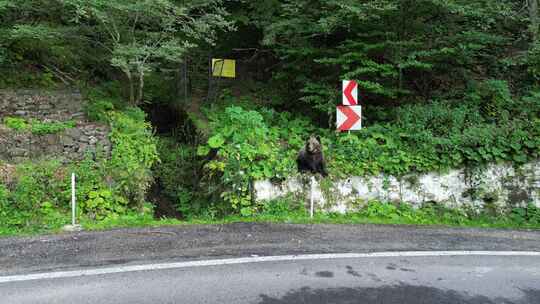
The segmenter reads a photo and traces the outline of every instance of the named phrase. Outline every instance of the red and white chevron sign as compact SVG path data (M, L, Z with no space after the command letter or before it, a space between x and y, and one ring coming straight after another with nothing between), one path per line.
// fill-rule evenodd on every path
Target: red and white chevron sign
M357 130L361 130L361 106L337 106L337 129L341 131Z
M355 80L343 80L342 83L342 87L343 105L347 105L351 106L358 105L358 89L357 91L358 86Z

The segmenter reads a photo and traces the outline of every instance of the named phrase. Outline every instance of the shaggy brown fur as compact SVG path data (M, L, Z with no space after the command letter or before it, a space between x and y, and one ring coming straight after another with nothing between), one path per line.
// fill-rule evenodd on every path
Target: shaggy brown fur
M326 171L324 158L322 150L322 146L320 141L320 137L312 135L306 142L305 146L299 151L297 158L297 165L299 172L310 172L315 174L320 173L324 178L328 175Z

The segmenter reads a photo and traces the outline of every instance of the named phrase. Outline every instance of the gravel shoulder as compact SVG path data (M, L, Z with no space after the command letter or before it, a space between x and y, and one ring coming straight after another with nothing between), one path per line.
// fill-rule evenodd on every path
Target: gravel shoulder
M124 229L17 238L13 237L0 239L0 275L8 275L57 270L124 264L134 264L236 257L290 254L401 251L485 250L492 251L540 251L540 231L458 228L419 227L413 226L355 225L311 225L289 224L236 223L221 225L199 225L152 228Z

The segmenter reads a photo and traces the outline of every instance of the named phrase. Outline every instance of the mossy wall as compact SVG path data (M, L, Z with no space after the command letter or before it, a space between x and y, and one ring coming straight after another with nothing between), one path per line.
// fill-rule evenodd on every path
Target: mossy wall
M475 208L492 208L496 210L533 203L540 208L540 160L516 167L511 164L493 164L483 167L454 170L445 173L411 174L400 177L381 174L377 176L367 177L354 176L347 179L334 181L316 179L313 189L314 198L318 208L328 211L344 212L355 209L370 201L406 202L416 207L426 203L434 203L443 204L448 207L459 208L465 206ZM309 201L311 184L302 180L306 178L295 177L278 184L267 181L259 181L255 183L255 200L260 201L269 200L287 195L294 194L301 199Z
M80 160L84 158L88 153L94 153L100 151L107 155L111 149L111 144L108 138L109 128L105 125L88 122L83 112L84 102L80 92L67 90L55 91L29 90L0 90L0 161L11 163L19 163L27 160L48 159L59 159L66 162ZM48 124L58 124L69 123L69 127L50 134L37 134L30 129L21 130L13 129L5 123L5 118L13 118L23 120L29 123L30 121L37 122L44 126Z

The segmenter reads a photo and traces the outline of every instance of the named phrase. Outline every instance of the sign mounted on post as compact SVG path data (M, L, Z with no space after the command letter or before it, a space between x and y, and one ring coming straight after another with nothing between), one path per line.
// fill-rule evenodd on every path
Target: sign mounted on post
M229 59L212 59L212 76L217 77L221 77L234 78L236 77L235 64L235 60Z
M343 80L342 83L342 93L343 105L353 106L358 105L358 86L355 80Z
M361 125L361 106L357 105L358 106L337 106L337 130L342 131L360 130L362 126Z

